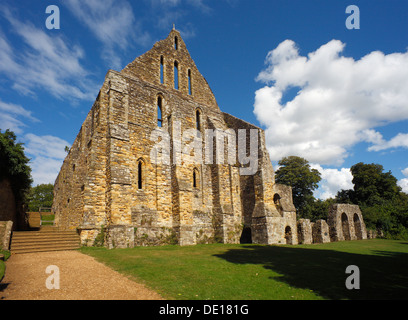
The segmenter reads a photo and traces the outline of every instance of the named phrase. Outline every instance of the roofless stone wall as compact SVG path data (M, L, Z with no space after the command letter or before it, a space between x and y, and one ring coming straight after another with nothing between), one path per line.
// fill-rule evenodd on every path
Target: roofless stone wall
M291 187L275 184L274 171L266 147L264 130L221 111L207 82L198 70L177 30L172 30L167 38L156 43L153 48L133 61L120 72L109 70L98 95L64 161L55 183L53 208L56 225L63 229L77 229L84 245L102 244L110 248L173 243L188 245L213 242L238 243L242 241L263 244L298 244L296 211L293 205Z

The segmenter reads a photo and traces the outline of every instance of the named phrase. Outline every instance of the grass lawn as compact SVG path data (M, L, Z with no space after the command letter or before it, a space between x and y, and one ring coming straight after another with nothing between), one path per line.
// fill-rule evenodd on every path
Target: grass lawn
M42 225L53 225L54 223L55 215L53 214L44 214L44 213L41 215Z
M81 248L81 252L93 256L98 260L118 271L134 278L160 293L167 299L206 299L229 300L277 299L408 299L408 242L399 241L375 239L371 240L336 242L326 244L289 246L231 245L217 244L189 246L138 247L130 249ZM360 290L348 290L345 286L346 278L350 276L344 272L349 265L357 265L360 271Z

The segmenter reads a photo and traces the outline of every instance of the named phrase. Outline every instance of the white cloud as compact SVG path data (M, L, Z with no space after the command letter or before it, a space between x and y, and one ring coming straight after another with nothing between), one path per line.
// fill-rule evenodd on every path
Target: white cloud
M26 127L25 123L18 118L23 118L30 121L35 122L39 122L39 120L32 115L31 111L26 110L22 106L10 103L6 103L0 100L0 129L4 130L9 129L15 133L19 134L23 132L23 127Z
M32 170L32 175L34 182L33 186L44 183L54 183L64 159L66 155L65 146L69 146L68 142L58 137L49 135L39 136L31 133L23 134L23 129L28 126L23 121L39 122L39 120L33 116L31 112L18 105L10 103L6 103L0 100L0 129L4 131L8 129L21 136L21 140L24 144L24 151L26 156L31 159L29 163Z
M258 90L255 95L254 112L261 124L265 126L266 140L272 161L277 161L285 156L294 155L301 156L313 163L332 165L341 165L349 154L348 150L358 142L365 141L374 144L372 150L385 143L381 135L374 128L394 122L408 119L408 53L395 53L386 55L381 52L372 52L358 60L340 55L346 45L334 39L306 56L300 56L294 41L286 40L268 54L266 60L266 68L258 74L257 81L265 82L266 86ZM393 146L404 146L407 141L406 136L402 134L389 144ZM285 93L292 88L298 88L298 94L291 100L285 101Z
M102 58L109 63L115 69L120 70L123 66L119 52L125 50L133 42L144 45L151 39L147 32L143 32L140 22L136 20L131 6L129 2L124 0L89 0L85 1L73 0L66 0L64 3L77 18L82 23L87 26L96 37L103 45Z
M407 167L406 169L402 170L402 172L407 178L402 178L404 179L399 180L397 184L401 187L403 192L408 193L408 169Z
M59 172L64 159L66 158L65 146L69 146L68 142L60 138L48 135L44 136L39 136L31 133L24 135L25 151L26 155L31 158L30 163L32 170L32 176L34 181L34 185L45 183L51 183L53 184Z
M23 94L35 95L35 90L45 90L54 96L60 99L79 100L93 100L97 93L98 88L89 78L90 73L82 66L80 61L85 56L82 48L77 45L70 45L68 41L59 36L56 36L51 33L47 33L27 22L23 22L16 17L6 8L1 8L0 11L7 20L12 26L11 30L19 36L24 45L23 49L16 49L9 42L4 33L0 31L0 45L2 49L0 52L0 74L2 73L13 83L12 88Z
M400 133L388 141L384 141L383 139L379 140L375 145L372 146L367 150L372 151L379 151L388 149L393 148L403 147L404 148L408 148L408 134Z
M335 197L338 191L343 190L353 189L354 186L352 182L353 177L349 168L333 169L325 169L321 166L317 164L310 164L311 168L317 169L321 174L322 179L316 196L321 199L331 198Z

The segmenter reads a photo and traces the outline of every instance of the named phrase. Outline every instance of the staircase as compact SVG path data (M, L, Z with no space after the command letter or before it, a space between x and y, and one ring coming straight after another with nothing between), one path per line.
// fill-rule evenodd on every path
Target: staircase
M12 235L10 251L13 254L25 253L42 252L51 251L72 250L80 248L80 239L78 234L74 231L58 231L58 229L50 227L46 228L42 227L40 231L21 231L13 232Z

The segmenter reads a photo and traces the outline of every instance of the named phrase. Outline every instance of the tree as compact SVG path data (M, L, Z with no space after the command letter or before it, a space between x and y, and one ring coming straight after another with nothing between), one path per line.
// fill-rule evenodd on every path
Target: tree
M41 184L31 188L29 193L28 200L29 200L28 205L28 210L32 212L36 212L38 211L40 207L48 207L46 208L52 207L53 199L53 185L51 184Z
M275 174L275 179L277 183L292 186L293 202L298 212L300 217L307 218L307 207L314 204L315 199L312 192L318 188L318 184L321 180L321 176L318 170L309 168L310 166L307 160L303 158L295 156L290 156L282 159L278 162L279 168Z
M31 173L31 169L28 164L30 159L25 156L24 151L23 143L16 143L16 135L11 131L7 129L4 133L0 132L0 180L5 179L9 179L12 187L16 202L21 204L25 202L27 193L32 183Z
M375 229L383 231L386 237L393 238L408 239L408 195L402 192L400 187L397 184L397 179L392 175L390 171L384 172L383 166L378 164L365 164L360 162L351 167L354 187L352 190L340 190L336 196L336 201L343 203L353 203L360 206L366 225L368 229Z

